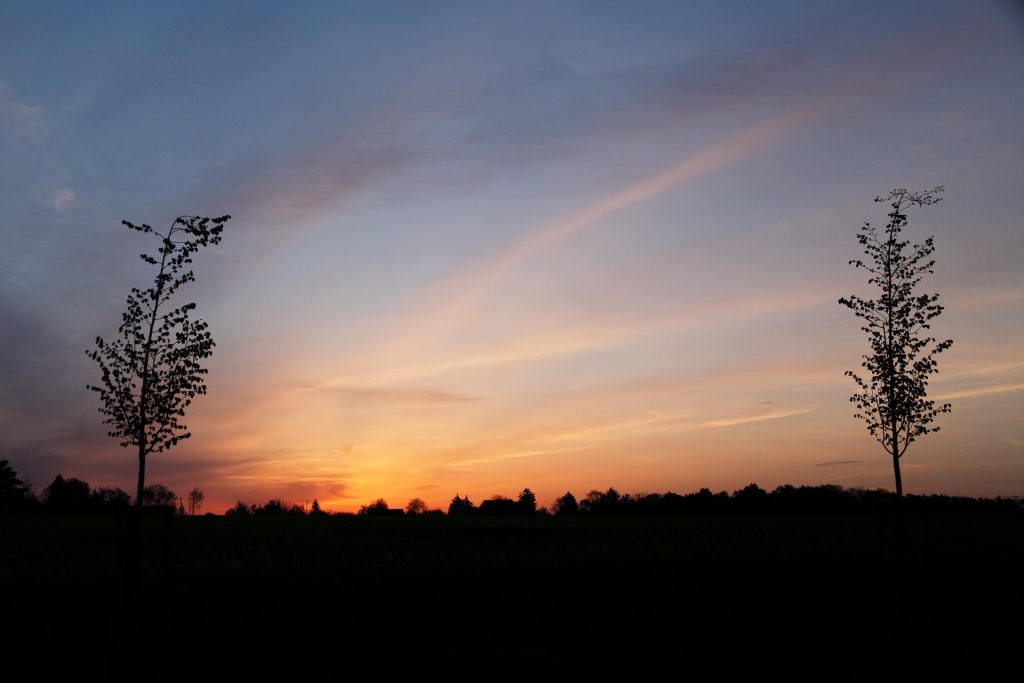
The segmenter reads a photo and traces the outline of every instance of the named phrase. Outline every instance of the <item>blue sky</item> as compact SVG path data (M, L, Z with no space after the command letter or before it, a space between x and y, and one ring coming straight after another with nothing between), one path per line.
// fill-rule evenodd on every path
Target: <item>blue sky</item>
M936 236L938 268L930 283L947 307L934 332L956 340L932 386L935 394L957 396L940 432L918 443L905 460L907 489L981 495L1024 495L1021 234L1020 224L1024 19L1012 3L299 3L11 3L0 8L0 370L0 451L41 488L59 471L98 484L130 485L133 460L106 436L87 385L97 373L84 353L96 336L114 332L127 291L152 277L135 255L149 247L119 225L122 219L164 226L180 214L233 215L222 244L197 260L198 281L189 292L218 340L206 396L189 415L194 438L153 462L150 476L182 490L204 485L214 506L278 495L298 501L317 496L344 510L379 496L443 503L458 491L480 498L532 486L544 502L567 489L679 490L801 483L890 486L884 452L851 416L847 370L867 348L854 319L835 300L868 286L845 262L859 256L854 234L866 219L883 225L886 213L870 199L895 187L947 187L943 203L910 214L910 237Z

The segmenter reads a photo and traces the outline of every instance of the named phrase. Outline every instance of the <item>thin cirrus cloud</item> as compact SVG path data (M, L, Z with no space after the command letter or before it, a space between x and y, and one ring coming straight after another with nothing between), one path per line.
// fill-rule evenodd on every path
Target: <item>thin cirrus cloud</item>
M330 394L352 400L380 402L387 403L462 403L480 401L482 397L433 389L411 388L388 388L357 386L342 386L323 390L331 392Z
M527 365L560 357L569 357L584 353L620 348L662 335L725 325L756 315L764 316L786 312L805 310L821 304L822 296L815 291L800 290L749 294L745 293L716 298L704 297L698 304L685 307L672 315L632 316L564 327L542 334L526 335L516 340L474 349L450 349L442 355L412 363L391 364L372 358L364 360L364 365L374 369L354 369L308 388L326 388L353 383L374 386L508 365ZM780 368L774 366L764 372L781 372ZM807 367L800 366L787 369L791 372ZM757 368L743 368L748 373Z
M448 449L449 455L443 459L446 467L461 469L472 469L480 466L511 460L583 451L607 442L628 439L636 436L679 431L694 428L685 422L689 416L685 414L656 414L615 421L602 420L581 426L555 428L536 426L532 429L526 427L481 439L472 439L463 444Z
M752 423L779 419L804 414L810 412L809 408L794 409L781 411L775 411L763 414L742 416L737 417L714 420L702 423L699 427L714 428L729 427Z
M824 115L876 94L871 87L864 87L873 73L874 60L853 64L837 75L825 90L816 93L785 113L736 131L674 165L612 194L608 197L560 218L526 231L525 235L494 256L481 259L448 275L432 287L434 302L424 308L431 311L431 315L410 324L414 331L411 337L421 343L423 339L437 338L454 328L468 323L487 296L497 285L505 273L526 260L547 251L603 219L665 192L754 156L792 131L808 124Z
M816 104L798 109L782 117L758 124L735 133L692 155L675 165L613 194L607 198L527 232L525 236L494 257L448 279L439 286L442 291L458 292L446 303L440 324L447 327L463 322L482 301L506 271L529 258L548 250L606 217L641 202L667 190L712 172L738 160L752 155L800 123L813 117L822 108Z
M794 127L821 113L822 104L815 102L792 111L787 115L758 124L730 136L667 169L630 186L602 200L562 218L536 228L496 256L460 270L435 285L433 298L440 297L442 302L436 305L424 305L422 309L431 311L430 315L409 321L406 326L411 332L384 352L385 356L405 357L410 347L422 348L468 321L505 272L531 257L550 249L605 217L639 203L669 189L692 180L756 153ZM385 370L370 378L362 378L358 381L393 381L409 373L413 375L439 373L456 369L517 361L594 348L596 335L589 334L585 342L545 344L539 351L536 347L494 352L429 365ZM631 332L614 332L611 342L618 343ZM328 385L346 381L342 376L324 383Z
M348 135L341 141L318 139L305 141L305 151L285 150L271 152L256 159L246 159L226 173L212 197L203 201L239 208L239 216L273 228L276 235L295 237L297 228L311 218L336 208L355 195L408 165L415 157L412 150L393 144L361 144L357 136Z
M54 197L51 203L54 209L59 213L64 213L69 206L73 203L76 198L76 194L74 190L69 188L65 188L60 190Z
M962 398L970 398L997 394L1010 393L1024 390L1024 383L1013 383L1009 384L1002 384L966 389L947 391L939 393L934 396L934 400L946 400Z
M375 123L349 123L340 128L321 121L276 150L269 148L231 168L218 185L217 202L245 208L245 212L274 223L286 219L292 225L335 208L355 192L362 191L414 164L444 162L448 171L469 179L493 172L484 167L454 172L446 162L479 152L483 141L515 139L483 154L500 157L501 167L536 163L537 159L509 157L525 147L547 150L557 147L561 156L583 152L596 137L624 124L623 117L638 123L654 111L664 123L678 124L682 111L688 116L732 108L739 97L749 101L753 87L762 89L768 81L786 80L797 67L812 60L806 49L797 54L766 60L744 51L701 64L652 65L594 77L545 62L505 69L501 76L491 75L478 86L453 90L441 80L434 89L423 83L406 83L407 95L386 98L364 119ZM770 121L742 132L613 197L535 232L495 261L497 271L551 245L609 213L726 163L768 139L780 122L784 128L799 123L801 115L787 121ZM552 103L527 125L507 115L509 86L528 87L533 97L547 97L567 89L578 94L587 93L592 106L582 107L574 100ZM426 130L448 145L442 149L416 141L416 131ZM610 99L632 102L626 110L607 106ZM433 84L428 67L422 67L425 82ZM432 182L442 184L457 180L435 176Z
M418 378L439 376L460 371L484 369L496 366L527 363L617 345L633 335L630 331L584 327L574 327L543 334L528 335L512 342L486 348L450 353L428 360L411 363L383 366L378 369L341 375L333 379L316 384L313 388L326 388L343 385L348 382L372 385L406 381Z
M10 87L0 80L0 115L4 115L19 119L32 118L37 117L42 111L42 107L17 101L11 93Z
M599 420L585 426L554 430L537 428L528 435L521 433L511 433L495 442L475 443L461 450L466 456L447 461L449 466L468 468L514 459L551 455L589 450L608 442L667 434L736 426L757 422L782 419L811 412L807 407L753 415L748 415L694 423L691 413L664 413L655 411L651 414L618 421Z

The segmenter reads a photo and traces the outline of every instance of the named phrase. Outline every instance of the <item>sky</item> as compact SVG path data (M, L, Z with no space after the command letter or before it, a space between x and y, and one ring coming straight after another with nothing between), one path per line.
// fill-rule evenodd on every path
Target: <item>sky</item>
M1024 11L1012 2L815 2L172 2L3 2L0 9L0 455L41 491L58 473L133 491L138 458L106 435L96 393L98 367L86 355L98 336L114 338L130 288L149 286L155 272L137 257L154 243L120 225L124 219L166 229L177 215L230 216L222 242L195 257L196 281L180 291L209 325L217 346L206 365L208 394L197 398L184 420L193 437L147 461L147 482L162 482L182 494L200 485L209 511L276 498L347 512L382 496L395 508L415 497L441 508L457 493L479 501L530 487L545 506L566 491L681 492L790 484L893 488L892 462L853 414L851 370L869 349L859 321L837 299L874 293L849 260L863 256L855 235L866 221L883 227L887 208L871 200L893 188L945 188L940 204L911 209L906 234L914 242L935 235L935 272L922 284L945 308L931 332L955 344L941 356L928 396L953 406L902 460L905 491L975 496L1024 496L1024 239L1020 204L1024 191Z

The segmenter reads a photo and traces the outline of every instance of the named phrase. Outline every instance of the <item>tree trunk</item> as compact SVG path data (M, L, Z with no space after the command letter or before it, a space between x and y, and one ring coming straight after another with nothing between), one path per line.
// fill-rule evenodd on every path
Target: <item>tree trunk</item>
M127 582L128 595L133 604L137 604L139 596L139 587L141 583L143 532L143 506L146 446L144 439L140 439L139 448L139 469L136 500L134 514L129 514L129 532L127 541L129 545L129 562Z
M903 491L900 468L898 451L896 451L896 447L894 444L893 462L895 478L895 482L897 499L902 499L903 495Z
M895 393L890 390L889 406L892 415L891 420L891 428L892 452L897 500L901 500L903 496L903 491L900 467L899 432L899 423L893 407L895 399L893 395Z
M139 444L139 452L138 456L139 460L139 466L137 488L136 509L141 514L144 492L145 466L145 443L143 442Z
M907 560L908 548L903 499L903 491L899 460L900 454L897 428L898 423L893 419L893 461L897 496L895 501L894 514L896 551L895 556L896 562L902 564Z

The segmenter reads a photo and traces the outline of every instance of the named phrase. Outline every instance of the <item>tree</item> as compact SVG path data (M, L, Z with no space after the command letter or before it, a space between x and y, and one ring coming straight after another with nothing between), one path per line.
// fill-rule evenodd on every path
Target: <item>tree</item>
M558 498L555 502L553 507L555 515L562 516L579 514L580 510L577 500L573 494L567 491L565 495Z
M871 274L867 282L880 290L877 298L865 299L855 295L839 299L840 304L849 308L865 323L861 329L868 335L870 353L863 356L867 377L862 377L854 371L846 371L861 390L850 398L859 412L854 416L865 421L869 432L892 457L897 498L903 495L900 460L915 439L940 429L931 425L938 414L951 412L949 403L938 406L925 396L929 377L937 371L936 355L952 346L952 340L938 341L924 332L943 309L937 302L939 294L919 294L915 291L925 275L933 273L934 236L911 246L900 235L907 222L906 210L912 206L927 206L937 203L943 188L939 186L930 191L910 192L905 189L895 189L886 197L876 197L875 202L890 202L889 222L882 233L866 222L857 237L870 261L852 260L848 263Z
M426 503L421 499L417 497L410 500L405 509L405 513L408 515L421 515L426 513L428 509Z
M143 504L145 505L162 507L167 506L174 506L179 497L170 489L161 483L155 483L144 488L143 495Z
M243 516L248 516L253 513L252 507L243 501L239 500L234 506L225 512L226 515Z
M255 509L255 514L262 515L283 515L288 513L290 506L281 499L270 499L266 504L259 506Z
M7 513L19 512L29 507L36 502L30 485L20 479L16 472L7 459L0 459L0 514Z
M476 507L470 500L468 495L460 498L458 494L457 494L450 503L448 510L449 515L471 514L476 511Z
M50 485L43 490L43 502L48 510L57 514L80 514L88 511L89 507L91 490L89 484L82 480L72 477L65 479L62 475L58 474Z
M167 450L191 435L180 421L195 395L207 393L203 377L207 372L198 361L210 356L215 345L204 321L189 319L196 303L187 303L171 309L170 302L181 286L195 280L193 270L187 269L197 249L219 243L224 223L231 217L227 215L217 218L183 216L176 219L165 235L148 226L122 221L129 229L156 236L160 239L159 259L144 253L140 258L149 265L158 267L153 286L145 290L132 288L118 332L119 338L109 342L97 336L95 349L86 354L101 366L101 384L87 387L99 394L103 404L99 411L106 416L104 423L112 426L108 436L120 439L121 447L137 447L139 465L136 504L141 511L144 491L146 455Z
M188 493L189 509L189 514L194 516L196 512L200 509L205 497L204 492L199 487L195 487Z
M769 502L769 494L755 483L751 483L741 489L735 490L732 495L732 506L733 511L739 514L762 514L767 510Z
M321 515L326 514L322 509L317 499L314 499L309 515Z
M390 513L390 509L387 502L383 498L379 498L371 503L360 507L359 514L362 515L385 515Z
M611 487L605 492L601 492L597 490L590 491L584 499L578 503L581 511L596 514L614 514L620 512L621 497L617 490Z
M111 512L121 510L128 510L131 506L131 498L128 493L119 488L105 487L100 487L93 490L90 495L90 499L94 507L99 511L106 511Z
M534 514L537 510L536 496L529 488L525 488L520 493L518 497L517 503L522 512L529 514Z

